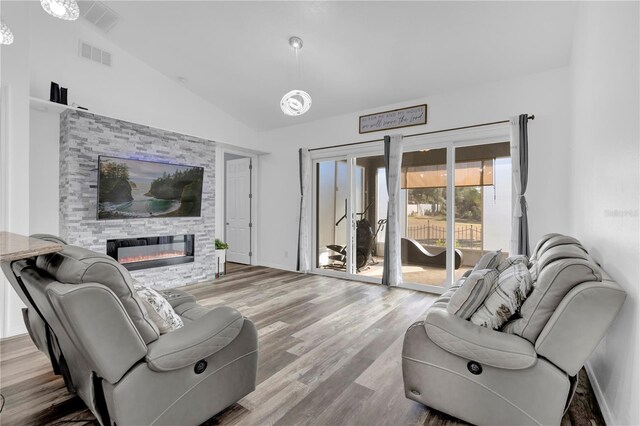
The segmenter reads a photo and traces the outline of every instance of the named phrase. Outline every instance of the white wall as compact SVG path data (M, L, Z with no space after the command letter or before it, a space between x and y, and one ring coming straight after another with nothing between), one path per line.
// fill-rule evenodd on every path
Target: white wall
M75 102L88 108L93 112L145 125L192 135L241 147L257 147L258 139L254 131L190 91L179 83L161 74L115 45L84 20L69 22L53 18L45 13L38 2L2 2L2 18L13 31L16 40L11 46L2 46L2 85L8 87L8 120L9 135L6 139L8 153L4 172L7 176L6 224L0 224L1 228L26 235L37 232L58 233L59 119L56 114L29 109L29 96L49 100L49 83L54 80L69 89L69 103ZM3 281L0 293L0 319L0 337L17 334L25 331L20 313L21 303L9 285ZM109 68L79 57L78 44L80 39L112 53L113 66Z
M30 92L32 96L49 100L49 82L54 81L69 89L69 105L73 102L88 108L93 112L136 123L240 146L250 147L256 144L255 132L234 118L185 88L181 83L165 76L112 43L94 27L83 19L72 22L56 19L46 14L38 2L29 2L31 11ZM79 39L112 54L112 67L107 67L77 56ZM15 37L27 37L17 33Z
M640 425L639 385L640 381L638 337L640 317L639 312L640 243L639 210L640 163L639 50L639 4L635 2L624 3L609 2L605 3L585 3L581 5L574 38L573 65L573 136L571 146L571 231L587 248L608 274L628 292L627 300L615 322L589 361L591 377L605 418L610 425Z
M2 19L16 35L13 45L0 47L1 63L0 79L4 97L3 104L6 108L2 122L2 152L5 157L1 159L0 168L5 186L2 191L4 211L2 215L4 223L0 223L0 229L22 234L29 233L29 170L29 103L28 99L29 85L28 77L29 67L29 37L17 37L18 34L28 34L30 26L28 15L28 7L25 3L1 2ZM24 305L2 275L0 282L1 305L0 306L0 337L25 332L20 310Z
M260 227L260 264L289 269L295 268L299 209L298 147L318 147L381 138L386 132L408 134L506 119L521 113L533 113L537 118L530 123L530 164L527 196L529 205L531 237L534 241L547 232L569 232L569 222L566 208L568 193L566 182L569 178L567 166L568 158L568 141L570 137L570 69L564 68L547 72L490 84L470 90L421 98L396 105L383 105L374 110L356 112L297 126L278 129L261 134L262 144L270 149L271 155L261 158ZM429 106L427 125L361 135L358 134L358 117L362 114L412 105L426 102Z
M58 114L31 110L29 118L30 126L30 143L29 168L30 174L28 194L31 206L35 206L29 212L29 234L44 233L59 235L59 187L58 183L60 146L59 141L60 122Z
M16 34L16 38L30 39L29 53L31 68L29 75L31 96L48 100L50 82L54 81L69 89L69 104L75 102L97 113L132 122L244 147L257 146L257 137L255 132L219 109L186 89L181 83L166 77L112 43L103 35L82 19L72 22L55 19L46 14L37 2L30 2L29 11L31 30L27 37L23 34ZM30 215L31 231L58 234L58 178L59 172L58 155L53 152L59 145L59 121L57 115L31 110L30 122L32 135L30 143L33 154L30 161L31 171L30 199L35 203ZM80 40L112 53L112 68L106 67L78 56L78 45Z

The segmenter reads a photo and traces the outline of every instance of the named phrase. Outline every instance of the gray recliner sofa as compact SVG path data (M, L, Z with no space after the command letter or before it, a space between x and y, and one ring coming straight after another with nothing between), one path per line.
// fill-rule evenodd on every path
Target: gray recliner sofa
M128 271L110 257L75 246L65 245L63 251L2 265L5 274L27 306L23 312L28 331L36 346L50 357L55 372L63 375L68 389L80 396L102 425L198 425L254 390L256 381L258 349L256 326L234 309L227 307L209 309L197 304L194 297L180 290L169 290L162 292L183 320L184 327L161 335L135 291ZM55 237L41 235L37 237L65 244Z
M609 278L576 239L559 234L549 234L542 238L534 250L529 265L535 287L522 305L520 317L510 321L499 331L482 327L447 312L447 302L457 287L452 287L433 304L423 321L413 324L406 332L402 355L402 365L406 397L469 422L480 425L558 425L575 392L578 373L603 336L624 302L626 295L623 289Z

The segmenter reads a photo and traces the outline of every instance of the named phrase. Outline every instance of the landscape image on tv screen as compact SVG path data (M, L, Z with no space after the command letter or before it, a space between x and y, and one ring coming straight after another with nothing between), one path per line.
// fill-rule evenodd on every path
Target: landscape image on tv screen
M199 217L201 210L203 175L204 168L165 163L101 156L99 160L98 193L98 219L153 218L162 217Z

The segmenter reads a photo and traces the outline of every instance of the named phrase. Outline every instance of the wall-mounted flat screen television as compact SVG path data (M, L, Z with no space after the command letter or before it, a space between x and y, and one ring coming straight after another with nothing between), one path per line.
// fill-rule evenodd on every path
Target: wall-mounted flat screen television
M204 169L200 167L105 156L98 156L98 204L97 219L153 218L172 217L199 217L201 213L202 191Z

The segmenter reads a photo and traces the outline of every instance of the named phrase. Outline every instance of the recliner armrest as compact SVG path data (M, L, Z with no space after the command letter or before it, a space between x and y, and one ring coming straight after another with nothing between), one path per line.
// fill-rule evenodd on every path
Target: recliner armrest
M185 303L196 303L196 298L192 295L184 291L172 288L159 291L159 292L169 303L173 308Z
M433 308L428 311L424 324L428 337L441 348L460 357L498 368L507 369L524 369L533 366L538 359L533 345L528 341L518 336L501 332L476 325L457 316L449 314L445 309Z
M169 371L179 369L193 364L217 352L226 346L237 337L241 330L244 322L244 317L235 309L228 307L219 307L213 309L196 321L186 324L181 328L163 335L157 340L148 345L148 351L145 359L151 369L155 371Z
M554 312L535 342L536 351L541 355L572 376L577 374L600 341L621 308L626 298L626 292L615 282L607 280L600 282L588 282L577 285L566 295Z

